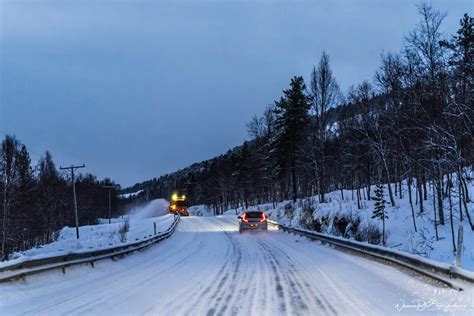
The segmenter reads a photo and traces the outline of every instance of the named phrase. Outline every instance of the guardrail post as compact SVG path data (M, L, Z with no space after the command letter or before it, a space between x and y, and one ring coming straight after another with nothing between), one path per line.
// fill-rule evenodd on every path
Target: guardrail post
M458 230L458 234L457 247L455 265L458 266L459 266L461 262L462 251L463 237L463 228L462 224L460 224Z
M154 235L158 234L157 233L156 222L153 223L154 227Z

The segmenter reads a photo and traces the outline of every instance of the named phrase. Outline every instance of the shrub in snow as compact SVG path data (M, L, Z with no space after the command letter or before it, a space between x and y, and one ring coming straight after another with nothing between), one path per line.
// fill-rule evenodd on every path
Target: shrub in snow
M292 203L288 203L284 205L285 215L290 221L293 219L294 215L294 208Z
M329 225L330 221L328 216L324 215L322 216L316 217L313 223L314 227L314 230L318 232L322 232L326 231L326 230Z
M359 228L355 236L354 236L357 241L365 241L371 244L376 244L376 245L380 244L381 238L381 234L377 226L371 222L359 226Z
M349 223L346 227L346 229L344 233L344 237L349 238L355 238L356 235L360 228L361 220L359 215L355 215L351 214Z
M300 217L300 223L299 221L300 226L306 229L308 229L313 230L315 226L315 219L314 215L315 209L311 199L307 199L303 201L302 205L302 209Z
M332 222L333 222L332 226L332 230L331 233L336 236L343 236L345 237L346 230L351 220L348 214L341 214L337 213L333 218Z
M119 230L120 237L120 241L125 243L127 238L126 238L128 231L129 233L130 225L129 218L127 217L124 222L121 226Z

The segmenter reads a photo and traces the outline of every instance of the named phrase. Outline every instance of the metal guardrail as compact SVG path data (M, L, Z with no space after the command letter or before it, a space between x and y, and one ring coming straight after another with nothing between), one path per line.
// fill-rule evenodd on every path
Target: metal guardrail
M173 233L180 219L180 215L176 215L171 225L166 231L140 241L121 246L114 247L81 253L76 253L57 256L39 259L34 259L25 261L0 268L0 283L14 280L35 274L59 268L65 273L65 267L86 263L90 263L94 267L94 262L104 259L118 257L144 248L170 237Z
M474 283L474 274L455 266L438 265L422 258L417 258L408 254L404 255L399 252L373 245L366 244L352 240L336 237L324 234L286 226L270 220L267 220L269 224L276 226L280 229L287 232L294 233L329 244L341 249L350 251L380 261L386 262L409 270L434 280L454 289L459 290L463 290L462 286L452 281L459 280L470 283Z

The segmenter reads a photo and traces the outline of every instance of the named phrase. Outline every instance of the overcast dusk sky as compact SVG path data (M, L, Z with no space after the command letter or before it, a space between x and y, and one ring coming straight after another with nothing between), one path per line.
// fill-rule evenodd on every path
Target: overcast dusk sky
M329 55L334 74L344 92L352 84L372 79L383 51L399 51L404 35L419 22L414 0L334 1L79 1L66 0L48 1L0 1L0 135L13 134L28 147L35 162L45 150L50 150L57 165L85 163L88 171L101 178L110 177L125 186L161 175L225 152L248 138L245 125L254 114L261 114L266 105L279 97L294 75L302 75L307 78L324 49ZM446 34L454 34L465 11L472 15L472 0L431 1L434 7L448 14L442 27Z

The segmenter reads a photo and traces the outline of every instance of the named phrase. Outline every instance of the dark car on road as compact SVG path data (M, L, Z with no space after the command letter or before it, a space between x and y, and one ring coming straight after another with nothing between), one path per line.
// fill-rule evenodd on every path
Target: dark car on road
M242 215L238 217L240 219L239 224L239 233L241 233L245 230L263 230L267 231L267 217L265 213L260 211L247 211L242 214Z

